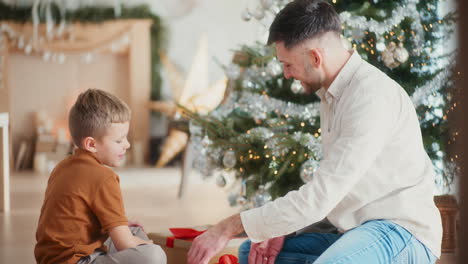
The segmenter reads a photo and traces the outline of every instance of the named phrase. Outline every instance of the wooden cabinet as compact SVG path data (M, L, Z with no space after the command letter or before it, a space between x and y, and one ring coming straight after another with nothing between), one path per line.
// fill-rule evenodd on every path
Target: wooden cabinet
M10 176L10 172L9 167L10 163L9 158L9 119L7 113L0 113L0 212L10 212L10 182L9 184Z
M458 207L457 203L455 199L452 195L444 195L440 196L435 196L434 200L441 214L443 228L442 249L442 253L454 253L456 248L457 239L456 238L457 231Z

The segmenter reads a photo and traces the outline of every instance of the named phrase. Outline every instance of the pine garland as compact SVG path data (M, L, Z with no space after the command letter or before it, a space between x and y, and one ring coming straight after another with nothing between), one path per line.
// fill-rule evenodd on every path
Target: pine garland
M152 67L151 71L152 79L151 99L154 100L160 99L161 93L161 87L162 81L160 73L161 64L159 55L160 51L165 49L166 37L166 31L159 16L152 13L148 5L140 5L131 7L122 6L121 15L116 18L113 7L84 7L71 11L67 11L65 15L67 21L73 23L77 22L84 23L100 23L111 20L130 19L151 19L153 23L150 30L151 34L151 55ZM11 21L19 23L24 23L31 22L32 6L10 6L0 1L0 21ZM53 17L60 17L60 12L58 6L53 3L52 8ZM46 19L39 17L42 22Z

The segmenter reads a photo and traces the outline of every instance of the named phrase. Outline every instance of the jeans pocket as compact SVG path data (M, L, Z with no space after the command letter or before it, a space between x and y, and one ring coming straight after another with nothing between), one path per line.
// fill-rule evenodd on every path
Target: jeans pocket
M415 263L411 261L409 250L410 244L407 244L404 249L393 259L392 264L408 264Z
M411 239L402 251L396 256L392 262L392 264L433 264L436 262L437 258L427 249L425 245L415 238L413 236Z

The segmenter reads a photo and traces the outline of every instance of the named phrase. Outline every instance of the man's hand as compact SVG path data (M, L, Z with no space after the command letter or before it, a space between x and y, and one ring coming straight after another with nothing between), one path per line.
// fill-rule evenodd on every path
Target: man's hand
M284 236L280 237L274 238L258 243L251 243L251 249L249 254L248 261L251 264L273 264L277 257L283 247L285 237Z
M188 253L188 264L207 264L215 256L224 249L231 238L237 234L243 232L243 229L239 213L222 221L216 225L210 228L204 233L196 238L194 240L190 249Z
M216 255L223 249L225 248L230 239L218 226L214 226L201 235L196 238L193 242L191 247L188 253L188 264L206 264Z

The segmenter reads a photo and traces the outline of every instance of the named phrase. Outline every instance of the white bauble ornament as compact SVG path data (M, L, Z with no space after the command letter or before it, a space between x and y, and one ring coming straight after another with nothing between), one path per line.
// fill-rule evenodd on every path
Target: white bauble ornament
M265 9L268 9L273 5L274 1L275 0L260 0L260 2L261 6Z
M66 58L65 54L61 53L57 56L57 62L60 64L64 64L66 60Z
M52 54L50 52L46 51L43 53L42 59L47 62L50 61Z
M409 56L409 52L404 48L403 44L400 43L399 47L396 48L394 52L394 57L397 61L401 63L405 63L408 60Z
M260 185L259 188L256 193L254 198L253 203L255 207L260 207L272 200L272 198L270 194L267 191L264 185Z
M316 172L319 166L319 161L312 159L310 159L302 164L300 171L300 176L303 182L306 183L312 180L314 175Z
M241 17L244 21L250 21L252 17L252 15L248 9L246 8L242 14Z
M231 64L226 68L225 73L226 71L226 75L230 80L234 80L237 79L240 75L240 67L238 65L234 64Z
M205 135L202 141L202 146L207 147L212 144L212 142L207 135Z
M295 94L303 93L305 91L300 81L299 80L295 80L291 85L291 91Z
M222 188L223 187L225 187L227 182L223 174L219 174L216 179L216 185Z
M250 89L255 87L255 83L253 82L252 81L250 78L246 78L242 80L242 87L247 88L249 88Z
M246 197L244 196L239 196L237 199L237 204L242 206L246 204L247 204L248 201Z
M392 51L390 52L394 52L397 46L395 42L390 42L387 46L387 50Z
M31 44L27 44L25 48L26 49L24 49L26 54L30 54L32 51L32 45Z
M262 20L265 16L265 12L263 8L259 6L254 10L253 15L257 20Z
M394 56L394 52L396 48L396 44L394 42L390 42L387 47L382 53L381 56L382 56L382 60L387 67L391 69L398 67L400 64L400 62L396 61Z
M239 196L238 194L231 193L230 195L229 193L228 200L230 206L236 206L237 204L237 200Z
M206 164L206 166L201 169L201 172L202 178L206 179L213 175L214 170L212 165L210 164Z
M385 44L383 42L379 42L376 44L376 48L378 52L379 51L381 52L385 50L386 48Z
M275 59L273 60L272 60L267 64L267 68L266 70L269 75L274 77L282 73L283 69L282 70L282 65Z
M23 49L25 45L25 43L24 36L23 38L22 36L18 38L18 47L19 49Z
M227 168L231 168L235 167L237 161L236 159L236 155L234 151L230 150L226 152L223 158L223 165Z

